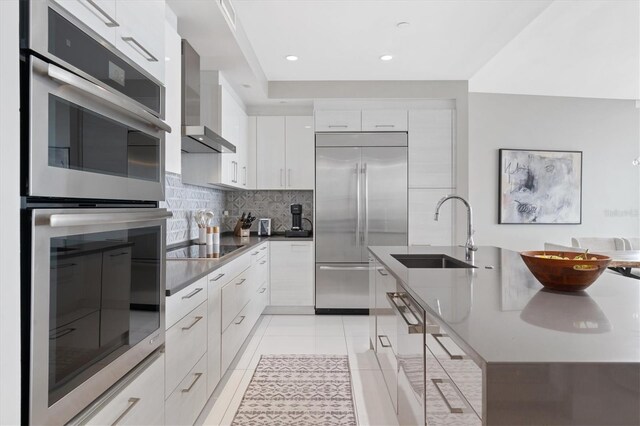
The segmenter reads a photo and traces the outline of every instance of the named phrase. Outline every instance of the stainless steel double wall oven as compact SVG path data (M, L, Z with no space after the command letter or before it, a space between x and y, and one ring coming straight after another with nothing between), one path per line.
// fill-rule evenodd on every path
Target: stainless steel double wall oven
M167 211L158 207L158 201L164 200L165 132L171 130L164 120L164 86L51 0L21 1L21 110L22 118L21 155L23 210L21 236L23 301L23 422L35 424L62 424L72 419L164 343L165 241Z

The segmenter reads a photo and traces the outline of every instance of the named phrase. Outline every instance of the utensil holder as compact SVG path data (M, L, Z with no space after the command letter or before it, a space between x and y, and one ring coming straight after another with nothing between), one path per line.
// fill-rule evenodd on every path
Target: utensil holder
M240 231L240 235L239 233L238 236L243 237L249 237L250 235L250 229L242 229L241 227Z
M207 237L206 228L198 228L198 243L201 244L206 244L207 240Z

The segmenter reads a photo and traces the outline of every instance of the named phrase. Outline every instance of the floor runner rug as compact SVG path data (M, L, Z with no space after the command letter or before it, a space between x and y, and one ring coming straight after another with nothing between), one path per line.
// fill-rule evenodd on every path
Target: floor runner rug
M356 425L349 368L348 357L340 355L263 355L261 358L232 423L233 426L265 425L273 426L332 425Z

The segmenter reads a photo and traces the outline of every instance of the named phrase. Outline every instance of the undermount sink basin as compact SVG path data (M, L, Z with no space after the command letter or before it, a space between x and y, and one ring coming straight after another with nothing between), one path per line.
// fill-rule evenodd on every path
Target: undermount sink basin
M474 268L476 267L443 254L392 254L390 255L408 268L426 268L439 269L462 268Z

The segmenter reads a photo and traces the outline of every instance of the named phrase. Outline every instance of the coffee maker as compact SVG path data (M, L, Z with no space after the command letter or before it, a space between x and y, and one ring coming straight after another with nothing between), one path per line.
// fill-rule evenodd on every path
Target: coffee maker
M302 204L291 204L290 208L292 216L292 225L291 230L285 230L285 237L309 237L311 231L303 229L302 220Z

